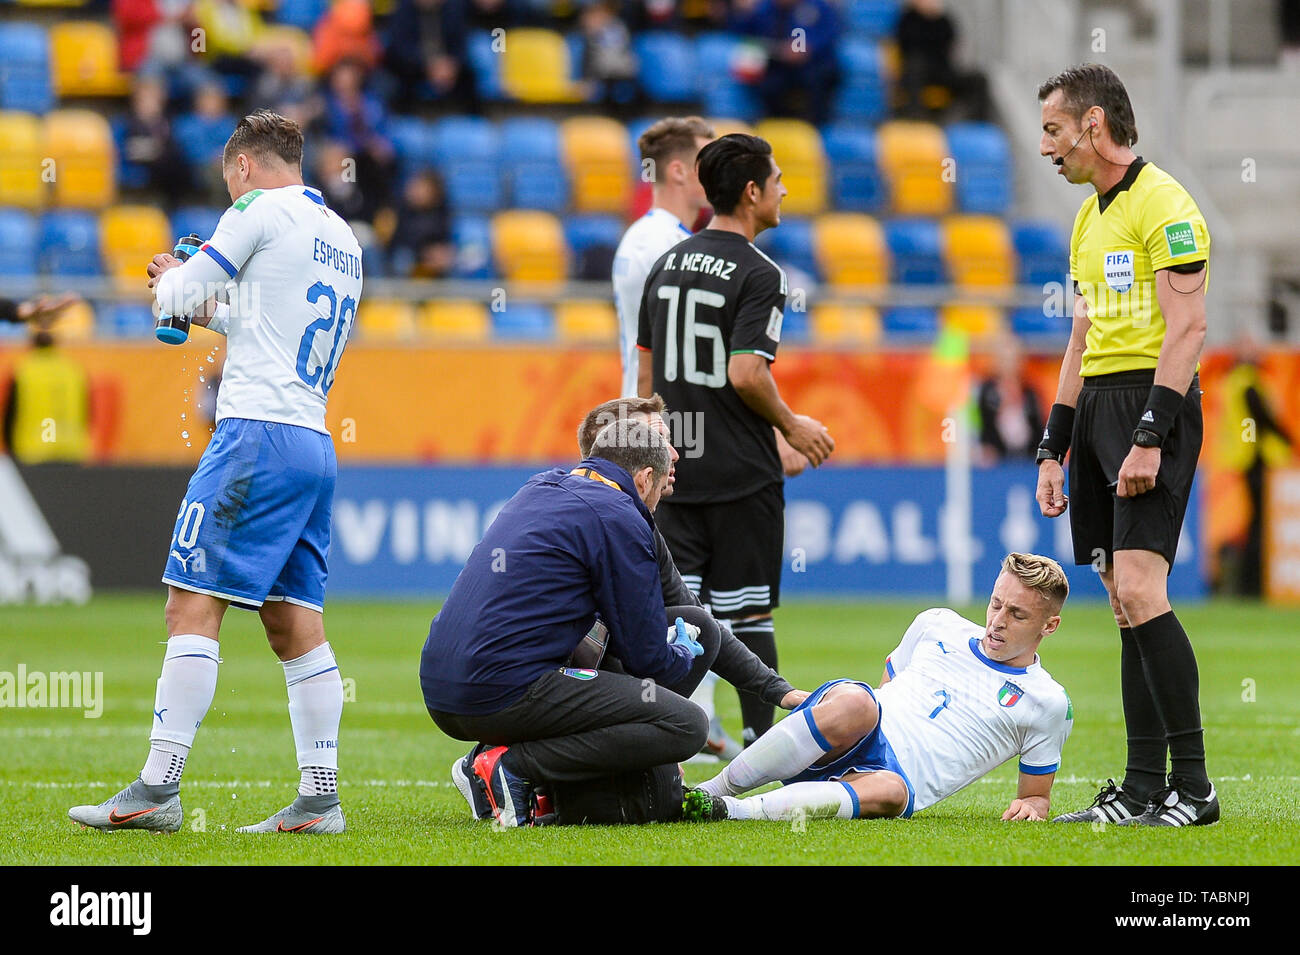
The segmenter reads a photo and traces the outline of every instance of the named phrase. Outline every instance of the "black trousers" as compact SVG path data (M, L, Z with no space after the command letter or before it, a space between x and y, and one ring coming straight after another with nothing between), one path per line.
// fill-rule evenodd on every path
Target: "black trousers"
M458 740L511 746L511 762L530 782L573 782L685 760L701 750L708 736L708 722L702 710L687 699L710 668L720 645L720 633L715 621L701 607L668 607L664 628L678 616L701 629L699 641L705 650L682 681L669 688L628 674L614 660L593 675L571 675L558 668L539 677L516 702L496 713L481 715L452 714L429 710L440 730Z

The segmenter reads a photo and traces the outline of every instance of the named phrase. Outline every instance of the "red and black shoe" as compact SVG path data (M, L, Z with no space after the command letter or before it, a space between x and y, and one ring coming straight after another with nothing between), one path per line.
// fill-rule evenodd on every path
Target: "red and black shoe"
M496 746L482 752L473 759L473 773L484 782L487 797L495 822L504 827L521 827L531 825L534 792L532 784L511 772L505 767L503 758L509 750L507 746Z

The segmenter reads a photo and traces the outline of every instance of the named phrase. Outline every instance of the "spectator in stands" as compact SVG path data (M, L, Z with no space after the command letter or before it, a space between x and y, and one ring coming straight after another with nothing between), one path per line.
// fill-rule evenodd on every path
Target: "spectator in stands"
M284 36L268 38L258 46L256 55L264 67L253 88L253 99L256 105L268 108L295 121L303 129L311 128L323 111L323 103L314 83L299 67L293 46Z
M192 15L198 27L204 31L203 46L198 52L205 52L211 68L224 75L240 77L245 83L250 82L257 76L260 66L252 56L254 46L264 27L259 15L250 5L234 0L197 0L193 7Z
M1024 356L1018 341L1008 334L997 343L995 375L982 381L979 386L977 400L979 419L979 456L983 464L992 464L1005 459L1034 460L1045 420L1037 392L1024 373Z
M380 100L365 90L365 70L357 60L342 60L330 72L325 103L324 122L328 137L342 144L354 160L357 181L366 198L366 206L372 210L386 203L390 195L390 184L396 171L394 146L384 133L385 111Z
M405 112L420 98L429 97L458 111L473 113L479 112L472 72L467 57L467 0L402 0L390 21L385 64L399 81L399 104Z
M491 30L498 27L505 28L533 25L535 20L534 12L525 0L469 0L467 12L467 23L471 30Z
M981 73L961 71L952 60L957 33L953 20L945 11L943 0L909 0L896 28L896 39L901 61L901 71L897 112L903 118L939 120L950 106L958 107L965 119L986 120L989 114L987 82Z
M229 200L222 173L222 157L225 142L236 122L228 107L228 98L223 83L209 73L200 83L193 96L193 112L177 122L177 133L179 144L191 165L196 187L214 204L225 205Z
M189 8L189 0L112 0L112 12L114 23L119 39L119 55L122 70L134 73L142 68L171 69L179 66L189 60L191 40L185 21Z
M799 117L821 127L828 120L833 93L839 81L837 54L839 19L837 8L828 0L733 0L731 29L757 39L766 55L766 63L755 85L768 115ZM725 69L725 64L706 64L707 69Z
M640 89L636 81L638 62L631 45L631 36L626 25L619 17L619 3L615 0L589 0L581 12L580 23L584 44L582 75L589 101L600 103L606 107L630 113L640 107Z
M162 76L146 75L136 76L128 114L121 120L123 131L121 137L122 160L127 171L126 181L150 193L163 196L169 207L177 205L193 188L191 168L173 135L172 126L166 114L167 86Z
M331 140L318 143L313 152L314 185L320 189L328 207L352 225L358 222L372 223L380 206L359 185L354 156L344 144Z
M317 74L328 74L336 65L345 60L356 61L368 70L378 64L382 50L373 26L370 5L362 0L337 0L317 23L313 31L314 65Z
M454 256L450 218L442 180L433 169L425 169L416 173L408 180L398 209L395 229L389 243L389 270L394 276L417 278L437 278L446 274L453 264Z

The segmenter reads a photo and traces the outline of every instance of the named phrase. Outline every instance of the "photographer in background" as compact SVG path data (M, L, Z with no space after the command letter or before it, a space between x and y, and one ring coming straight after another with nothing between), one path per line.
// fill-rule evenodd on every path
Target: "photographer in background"
M43 296L24 302L0 298L0 322L27 322L31 328L31 350L16 362L4 401L3 432L4 443L13 457L25 464L53 462L83 463L90 454L89 428L90 416L89 379L84 369L58 349L49 326L77 297L69 293L58 297Z

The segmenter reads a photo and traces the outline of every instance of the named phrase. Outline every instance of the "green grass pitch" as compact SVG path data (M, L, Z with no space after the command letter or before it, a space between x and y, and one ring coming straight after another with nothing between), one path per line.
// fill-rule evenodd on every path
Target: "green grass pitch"
M341 733L341 791L349 832L324 838L238 835L235 827L260 820L289 801L297 781L282 672L266 645L254 615L232 610L227 616L217 697L191 755L182 787L185 827L173 836L81 830L65 816L70 804L101 801L136 775L146 752L150 711L162 653L162 595L103 595L81 608L4 608L0 613L0 672L103 671L103 715L88 720L79 709L0 708L0 801L7 824L0 864L799 864L803 863L1141 865L1294 864L1300 839L1298 799L1300 736L1300 611L1215 602L1178 609L1198 650L1209 765L1221 797L1224 820L1212 828L1178 831L1000 822L999 815L1015 792L1015 761L912 820L609 827L500 831L472 820L447 771L466 745L443 737L423 711L417 677L419 653L435 603L330 603L326 627L354 699L346 704ZM1059 633L1044 641L1044 663L1075 700L1076 719L1054 791L1055 811L1087 806L1102 780L1123 772L1124 744L1118 685L1118 639L1105 604L1074 600ZM838 675L877 681L884 658L922 604L913 602L792 602L776 613L784 674L805 689ZM729 730L739 732L735 694L723 686L718 693ZM712 775L707 767L689 766L690 782Z

